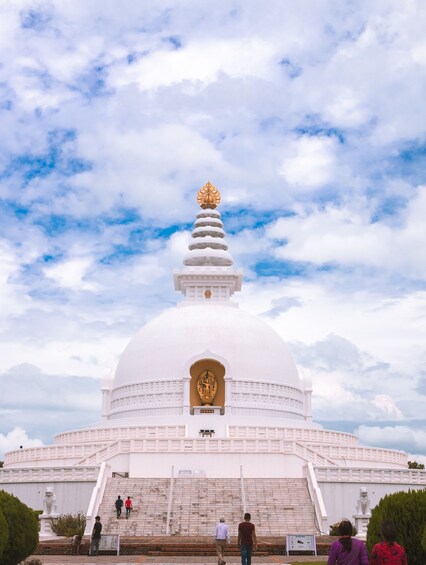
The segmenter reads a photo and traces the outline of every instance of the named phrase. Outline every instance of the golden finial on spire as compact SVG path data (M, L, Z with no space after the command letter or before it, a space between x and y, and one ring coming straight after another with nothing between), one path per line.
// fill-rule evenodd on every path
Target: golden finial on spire
M220 202L221 198L220 192L211 182L207 182L198 192L197 197L197 201L201 208L206 209L215 209Z

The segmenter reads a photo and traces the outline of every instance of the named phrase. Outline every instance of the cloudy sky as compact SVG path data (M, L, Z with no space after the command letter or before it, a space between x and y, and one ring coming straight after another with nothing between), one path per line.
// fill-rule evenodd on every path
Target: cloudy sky
M302 370L314 381L314 418L328 427L358 433L362 443L406 450L417 461L426 461L426 322L426 177L426 4L421 0L387 1L299 0L159 1L110 0L2 0L0 8L0 455L9 449L51 442L55 433L92 424L100 418L100 380L112 370L129 340L146 321L180 300L173 288L171 270L180 268L197 209L195 192L210 179L222 192L221 211L235 265L245 270L245 284L239 298L242 308L264 318L284 337Z

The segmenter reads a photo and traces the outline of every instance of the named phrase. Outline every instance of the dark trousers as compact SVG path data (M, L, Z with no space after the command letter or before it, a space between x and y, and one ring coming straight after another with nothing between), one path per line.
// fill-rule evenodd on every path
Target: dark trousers
M240 547L241 557L241 561L242 565L251 565L251 558L253 550L253 546L249 545L241 544Z
M99 549L100 538L92 538L90 546L90 555L98 555Z

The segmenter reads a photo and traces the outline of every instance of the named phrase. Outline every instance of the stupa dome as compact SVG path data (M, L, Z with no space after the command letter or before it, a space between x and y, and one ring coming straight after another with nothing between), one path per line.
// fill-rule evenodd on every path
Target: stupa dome
M270 327L260 319L237 308L210 303L176 307L167 311L146 324L131 341L122 355L115 374L114 387L137 382L168 379L177 380L182 379L193 361L203 357L211 357L220 361L225 365L227 374L234 380L255 380L279 383L301 388L301 384L294 361L281 337Z

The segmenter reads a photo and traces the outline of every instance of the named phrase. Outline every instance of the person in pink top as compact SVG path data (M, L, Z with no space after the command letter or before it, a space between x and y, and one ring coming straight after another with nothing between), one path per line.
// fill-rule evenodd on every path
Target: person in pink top
M332 543L328 559L328 565L369 565L368 554L364 544L360 539L352 538L353 528L351 522L347 520L343 520L339 525L339 529L340 539Z
M407 558L404 547L396 543L397 532L394 524L390 521L383 521L381 528L381 533L383 541L373 546L371 557L371 565L407 565Z

